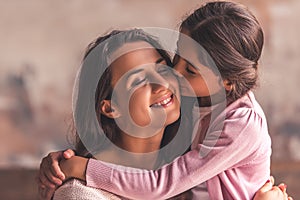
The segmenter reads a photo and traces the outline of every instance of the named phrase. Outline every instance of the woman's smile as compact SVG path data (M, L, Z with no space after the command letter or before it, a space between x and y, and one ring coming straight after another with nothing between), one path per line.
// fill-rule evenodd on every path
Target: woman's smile
M173 104L174 100L173 97L174 97L173 93L170 93L166 94L161 97L157 100L156 100L154 104L150 105L150 107L154 107L154 108L158 107L162 107L166 108Z

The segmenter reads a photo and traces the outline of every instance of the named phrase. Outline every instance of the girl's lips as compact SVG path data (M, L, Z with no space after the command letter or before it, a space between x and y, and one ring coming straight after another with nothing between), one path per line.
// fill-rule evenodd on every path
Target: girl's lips
M150 106L151 107L164 107L164 108L169 106L173 103L173 99L174 95L172 94L167 94L169 95L165 95L161 98L155 103Z

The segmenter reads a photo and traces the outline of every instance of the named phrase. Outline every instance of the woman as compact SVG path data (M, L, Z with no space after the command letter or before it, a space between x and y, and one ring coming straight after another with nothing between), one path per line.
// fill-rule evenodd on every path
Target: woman
M155 40L141 30L135 29L127 31L115 31L103 37L98 38L95 42L90 45L85 57L81 70L78 76L77 88L78 92L75 92L75 101L74 116L77 138L76 151L80 156L97 158L108 162L131 167L149 169L154 169L165 163L164 155L160 150L174 135L180 114L180 100L178 82L171 69L166 65L171 65L170 59ZM54 199L97 199L101 198L118 199L118 196L107 192L86 187L82 182L72 178L59 188L54 195Z

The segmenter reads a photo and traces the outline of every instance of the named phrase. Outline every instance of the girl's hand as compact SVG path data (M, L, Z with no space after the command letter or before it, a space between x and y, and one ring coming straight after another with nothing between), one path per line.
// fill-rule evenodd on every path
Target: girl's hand
M74 151L70 149L69 149L65 151L52 152L42 159L37 177L38 189L38 193L39 199L51 199L52 196L57 186L60 186L65 179L65 175L61 170L59 164L59 162L63 159L69 159L75 155Z
M289 200L293 200L292 197L289 197L286 191L287 186L284 184L283 183L277 186L273 186L274 184L274 179L272 176L269 181L267 181L263 187L258 190L253 200Z

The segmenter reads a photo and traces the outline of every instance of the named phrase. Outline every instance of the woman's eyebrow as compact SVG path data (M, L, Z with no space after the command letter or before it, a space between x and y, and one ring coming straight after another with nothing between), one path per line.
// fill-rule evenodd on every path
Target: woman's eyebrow
M138 69L131 71L128 75L127 73L127 78L135 74L137 74L141 72L142 71L144 71L144 69L142 68Z
M127 78L135 74L137 74L145 70L142 68L139 69L136 69L131 71L127 76ZM164 61L165 61L165 59L161 57L162 58L159 58L156 62L155 60L155 64L158 64Z

